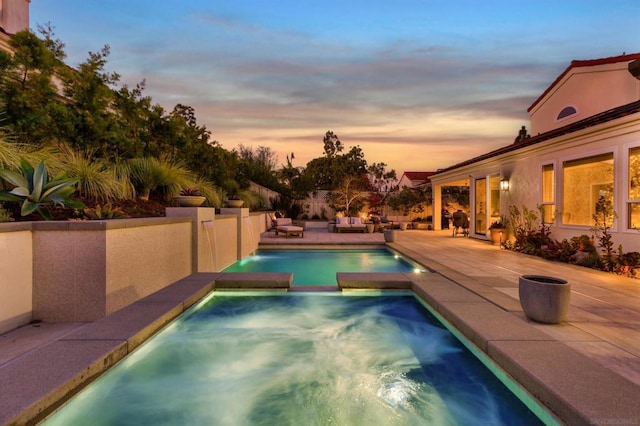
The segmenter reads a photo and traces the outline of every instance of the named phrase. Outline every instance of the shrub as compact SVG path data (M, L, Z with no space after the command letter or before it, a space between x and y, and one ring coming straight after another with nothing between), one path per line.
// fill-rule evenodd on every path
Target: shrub
M200 192L197 188L189 187L190 188L185 188L180 191L180 195L183 196L202 196Z
M180 193L181 189L185 187L191 186L195 179L195 175L191 172L182 166L179 162L175 162L168 159L158 159L151 157L144 158L135 158L128 161L128 168L130 179L134 187L139 198L147 201L152 193L165 200L169 200Z
M508 222L506 217L502 216L501 215L500 220L492 222L489 227L489 229L504 229L508 228L507 224Z
M128 218L129 216L124 213L119 207L113 207L111 203L107 203L103 205L97 204L95 208L85 208L83 213L88 220L100 220L117 219Z
M2 203L0 203L0 223L3 222L9 222L14 221L14 219L11 214L11 212L5 209Z
M616 264L616 252L613 248L613 237L611 233L611 228L615 219L618 217L617 214L613 208L612 201L600 195L595 207L595 212L592 217L595 223L592 229L599 243L601 250L601 255L602 269L606 271L613 271Z
M511 230L515 238L515 243L507 245L507 248L524 253L542 256L543 250L547 250L551 245L555 243L550 237L550 227L538 218L542 217L533 210L523 206L521 211L515 206L511 205L509 208L509 217L508 221L511 225Z
M68 148L63 148L62 153L62 161L64 169L69 173L69 175L78 179L77 190L79 195L85 199L94 202L100 203L111 202L117 200L134 198L131 188L131 184L127 175L119 174L117 168L113 166L101 159L93 159L90 154L80 154Z

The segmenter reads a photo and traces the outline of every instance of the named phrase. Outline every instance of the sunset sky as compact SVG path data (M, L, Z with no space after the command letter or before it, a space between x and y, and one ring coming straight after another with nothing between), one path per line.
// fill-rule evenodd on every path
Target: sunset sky
M384 162L400 176L405 171L433 171L511 143L522 125L529 126L526 109L574 59L592 59L640 52L640 0L489 1L381 0L333 1L167 0L32 0L30 10L31 28L50 22L57 36L66 44L67 63L75 67L106 44L112 47L107 69L121 74L121 84L132 86L146 79L146 95L169 111L178 103L194 106L199 124L212 131L212 137L228 150L241 145L271 147L282 165L290 152L295 153L294 165L300 166L323 154L323 136L328 129L337 134L347 149L359 144L368 162Z

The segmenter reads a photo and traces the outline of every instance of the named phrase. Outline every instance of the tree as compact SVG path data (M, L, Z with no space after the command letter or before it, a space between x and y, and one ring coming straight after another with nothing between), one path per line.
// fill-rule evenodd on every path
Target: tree
M170 119L175 127L173 146L178 148L178 157L185 163L187 167L219 186L224 182L230 180L236 180L236 171L238 167L238 153L228 151L221 147L217 141L210 141L211 132L204 126L198 125L195 115L195 111L192 107L181 104L177 104L170 115Z
M14 52L12 56L4 52L0 53L0 76L2 99L6 113L6 122L17 142L39 146L50 143L58 133L54 110L58 107L56 90L52 83L52 77L64 55L61 48L65 45L51 39L51 32L49 28L40 28L47 36L48 42L43 41L29 30L20 31L10 38L9 43ZM55 49L55 53L49 50L48 45Z
M70 144L75 148L86 151L93 151L99 157L114 160L121 158L131 158L136 151L122 127L117 125L118 121L113 109L115 94L110 87L118 82L120 77L117 73L111 73L104 70L110 50L109 46L105 45L100 52L89 52L89 57L75 70L70 69L61 74L64 84L63 92L68 101L68 105L70 112L69 116L72 121L72 126L67 129Z
M444 186L441 191L442 201L442 205L446 207L448 206L457 204L460 208L464 210L468 210L470 205L469 196L469 186Z
M268 147L259 146L254 152L253 148L240 145L238 148L238 162L237 179L243 186L247 186L250 180L271 189L279 192L282 186L278 180L277 173L277 158L274 152Z
M401 191L395 194L389 198L388 203L391 208L395 210L402 211L404 215L408 215L410 212L421 213L424 209L427 203L427 199L424 192L417 188L404 187Z
M333 131L327 131L323 139L324 147L324 153L327 158L332 158L336 157L339 153L343 151L344 147L337 135L334 134Z
M344 211L348 216L357 215L357 213L363 206L363 191L366 191L367 180L366 176L346 176L341 183L340 186L331 191L328 195L328 205L337 211Z
M331 190L339 187L347 176L360 176L367 173L367 165L362 149L358 146L352 147L347 153L341 154L345 148L337 136L332 131L328 131L323 139L324 147L324 156L319 158L314 159L309 162L304 172L305 180L314 182L314 189L320 189Z
M374 163L367 167L368 174L370 195L369 196L369 208L375 212L385 205L391 192L395 189L396 184L396 174L395 170L386 171L386 163Z

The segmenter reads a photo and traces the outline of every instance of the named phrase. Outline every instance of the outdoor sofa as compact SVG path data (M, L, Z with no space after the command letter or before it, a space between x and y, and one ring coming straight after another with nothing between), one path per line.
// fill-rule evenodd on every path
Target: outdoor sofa
M336 220L336 230L338 233L343 232L366 232L366 225L360 217L337 217Z
M405 229L410 226L411 222L408 216L396 215L390 215L392 216L387 216L387 218L388 222L392 224L393 228L400 229L404 230Z

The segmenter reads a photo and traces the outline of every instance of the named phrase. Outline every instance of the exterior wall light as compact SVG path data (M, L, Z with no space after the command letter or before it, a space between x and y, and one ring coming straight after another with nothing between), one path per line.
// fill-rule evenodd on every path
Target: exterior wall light
M503 191L509 191L509 180L507 179L502 179L500 182L500 189Z

